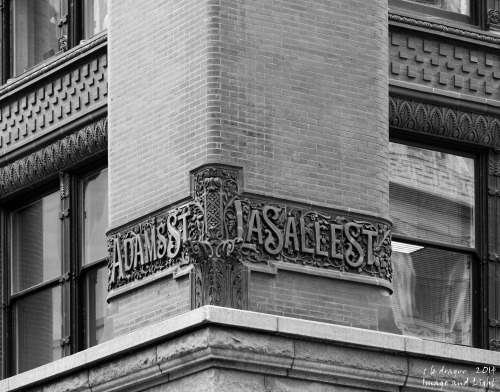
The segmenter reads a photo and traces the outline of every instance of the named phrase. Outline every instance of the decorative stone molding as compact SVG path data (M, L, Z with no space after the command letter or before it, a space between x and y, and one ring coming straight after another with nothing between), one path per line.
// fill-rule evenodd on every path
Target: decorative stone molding
M414 132L430 134L456 140L485 145L491 147L496 147L500 146L500 119L492 116L471 112L464 111L448 107L429 104L417 101L411 99L394 96L390 96L389 101L389 125L396 128Z
M100 50L89 55L89 57L78 63L70 64L55 74L47 75L42 84L29 85L11 97L6 96L0 103L0 154L9 152L22 145L30 142L58 128L62 125L106 104L108 91L107 82L107 55L104 50ZM84 48L79 51L73 51L67 56L63 56L49 65L56 64L61 65L61 61L66 61L82 53ZM14 83L14 85L31 80L28 76ZM7 84L5 88L0 90L0 94L5 93L5 89L12 86ZM44 75L47 71L43 67L41 71ZM35 72L29 76L39 74ZM92 43L101 42L97 40Z
M438 23L421 20L410 17L389 13L389 21L427 29L435 31L439 33L444 33L457 36L457 37L470 39L490 44L500 45L500 39L487 35L464 29L453 27Z
M488 158L488 174L492 176L500 177L500 151L490 151Z
M488 10L487 19L487 25L489 29L496 30L500 29L500 10L490 9Z
M390 79L415 84L431 89L436 89L473 96L476 101L479 97L487 100L500 99L499 85L500 81L500 73L498 69L500 58L498 51L471 45L465 42L457 41L444 41L441 37L405 29L393 28L390 32L389 43Z
M333 270L371 277L391 282L392 278L391 249L391 235L389 223L381 220L363 219L327 210L305 208L248 197L241 197L239 190L240 175L238 170L222 166L212 166L196 171L192 177L193 200L171 210L160 213L140 223L109 235L109 270L108 289L112 290L172 266L193 265L193 308L209 304L243 309L245 302L245 264L261 264L267 266L273 263L286 263L325 270Z
M13 90L24 85L37 78L46 74L65 63L90 51L102 44L107 42L107 34L101 34L103 35L98 35L94 38L83 43L59 56L55 57L52 61L47 62L47 64L42 67L37 67L35 70L26 72L21 76L14 79L10 82L0 87L0 96L4 95Z
M491 339L490 342L490 350L493 351L500 351L500 340L495 339Z
M107 117L80 129L72 134L49 145L25 157L0 168L0 197L6 196L25 187L30 186L37 182L41 181L72 165L76 164L96 154L106 151L107 147ZM65 181L62 177L60 181Z

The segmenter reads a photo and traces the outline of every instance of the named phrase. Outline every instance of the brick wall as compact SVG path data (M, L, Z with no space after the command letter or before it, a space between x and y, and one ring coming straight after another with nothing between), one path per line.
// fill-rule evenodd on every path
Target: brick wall
M206 162L223 162L244 166L245 189L257 193L388 216L387 146L388 118L387 2L381 0L281 1L211 0L112 2L112 24L109 32L110 54L109 149L112 227L173 202L188 194L188 171Z
M207 71L209 64L207 36L208 1L190 0L147 0L141 1L111 1L111 25L109 31L109 89L110 93L109 110L110 224L114 226L164 206L189 194L187 168L202 163L206 154L208 110L207 105Z
M387 289L348 281L327 278L282 270L278 270L277 275L273 275L252 271L250 280L249 305L249 310L289 317L325 322L353 327L399 333L394 323L389 294Z
M130 291L118 297L113 299L108 311L108 316L112 318L112 323L108 319L107 324L112 324L113 334L113 338L185 312L190 310L190 286L189 273L176 279L171 276L157 281L149 285L133 291Z
M220 22L220 41L212 41L216 48L213 56L220 60L220 71L217 78L212 78L221 85L210 98L220 101L219 125L221 150L213 158L241 165L245 168L245 187L252 192L308 202L329 207L346 208L388 216L387 165L387 102L388 90L387 61L387 1L334 0L284 1L266 1L223 0L217 15Z

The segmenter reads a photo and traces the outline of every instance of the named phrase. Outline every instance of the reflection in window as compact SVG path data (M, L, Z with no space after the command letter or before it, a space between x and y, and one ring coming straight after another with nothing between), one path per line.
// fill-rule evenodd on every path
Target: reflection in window
M60 252L61 244L61 221L59 217L60 205L60 197L58 191L34 202L23 208L16 211L12 214L12 292L16 293L61 275L62 269L62 260Z
M89 38L98 33L108 28L109 21L108 10L108 4L109 0L86 0L84 3L84 37L85 39Z
M392 257L394 272L394 283L393 306L396 324L404 335L412 336L461 345L471 345L471 324L470 269L471 259L470 255L421 246L415 246L393 241L393 250Z
M87 295L86 300L87 318L86 323L87 327L86 340L86 347L91 347L96 345L103 341L106 314L107 278L107 267L103 267L98 269L93 269L87 273L86 290Z
M82 182L83 196L82 194L83 204L82 212L83 232L83 245L82 247L83 253L82 257L84 265L106 257L107 253L106 233L108 221L108 208L107 187L108 175L107 168L84 178Z
M65 0L13 0L12 5L13 10L11 18L13 37L13 47L12 66L14 77L34 66L55 55L59 50L59 44L58 39L64 34L66 34L66 20L67 12Z
M470 0L404 0L440 9L444 10L458 13L470 16Z
M394 277L393 281L394 291L392 298L396 324L405 335L464 345L471 345L471 272L472 252L467 252L467 247L472 251L475 245L474 227L474 159L447 153L390 142L390 215L393 222L393 232L396 237L411 239L411 244L401 240L396 240L392 242Z
M63 357L63 349L61 345L61 338L63 337L62 324L63 315L62 306L62 291L60 285L56 287L39 292L17 301L14 307L14 315L15 347L14 351L15 355L15 369L17 373L23 372L45 364Z

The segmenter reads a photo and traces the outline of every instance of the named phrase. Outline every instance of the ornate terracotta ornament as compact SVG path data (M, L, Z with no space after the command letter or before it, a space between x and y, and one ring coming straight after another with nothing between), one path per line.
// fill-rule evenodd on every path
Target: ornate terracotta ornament
M78 130L72 134L20 159L0 168L0 197L6 196L27 186L31 186L35 183L56 174L70 166L107 150L107 118L103 118Z
M392 281L391 248L391 234L389 224L384 221L375 221L314 210L241 196L239 190L239 173L237 169L216 166L203 168L192 175L193 200L169 211L163 212L141 223L109 236L109 291L173 266L193 265L193 308L207 304L240 308L244 307L245 265L252 264L272 265L278 263L288 263L325 270L333 270Z
M500 120L495 117L472 112L468 112L444 106L438 106L396 96L390 96L389 103L389 123L391 127L421 133L425 133L457 140L494 147L500 147Z

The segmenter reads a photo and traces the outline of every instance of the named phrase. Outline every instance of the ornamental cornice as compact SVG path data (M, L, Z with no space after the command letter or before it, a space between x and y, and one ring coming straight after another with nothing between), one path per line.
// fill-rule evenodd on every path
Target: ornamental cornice
M44 65L36 67L33 71L24 73L6 84L0 87L0 97L32 81L37 78L46 74L73 59L83 55L102 44L107 42L107 34L103 33L102 35L98 35L90 40L83 42L74 48L67 51L49 61Z
M24 157L6 165L0 168L0 197L4 197L17 191L25 187L30 186L47 178L56 174L62 170L79 163L86 159L105 151L107 148L107 118L104 118L79 129L75 132L40 149Z
M482 145L494 148L500 148L500 120L498 117L469 111L460 110L455 108L418 101L408 98L390 95L389 100L389 125L394 128L402 130L433 135L454 140L459 141Z
M394 22L415 27L428 29L440 33L449 34L458 38L463 38L470 39L487 44L500 45L500 38L493 37L493 36L472 31L462 28L453 27L442 24L400 15L391 13L389 13L388 18L389 22Z

